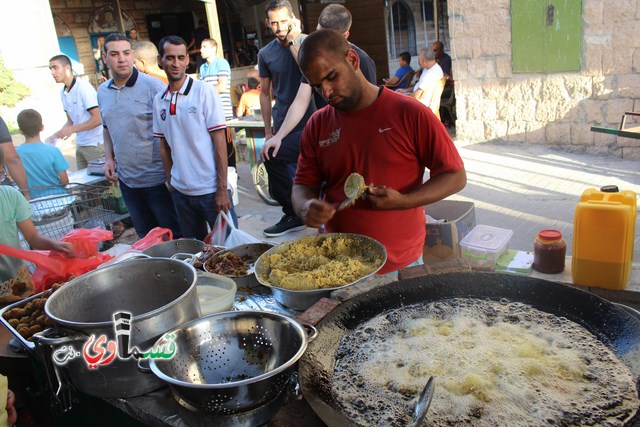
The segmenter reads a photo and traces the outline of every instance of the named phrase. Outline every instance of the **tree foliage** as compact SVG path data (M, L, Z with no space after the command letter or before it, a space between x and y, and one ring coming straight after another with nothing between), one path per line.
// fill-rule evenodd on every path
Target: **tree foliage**
M13 107L21 100L30 95L31 89L26 85L14 79L13 71L5 66L4 61L0 55L0 106Z

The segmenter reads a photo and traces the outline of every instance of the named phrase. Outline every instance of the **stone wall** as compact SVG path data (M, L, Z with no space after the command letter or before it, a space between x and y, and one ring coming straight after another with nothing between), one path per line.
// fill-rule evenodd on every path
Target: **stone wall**
M469 141L493 141L500 142L556 145L568 149L640 159L640 140L619 137L589 131L593 125L617 128L625 111L640 110L640 24L640 0L583 0L582 70L578 72L543 74L513 74L511 66L511 24L509 0L448 0L448 10L458 118L456 129L458 139Z

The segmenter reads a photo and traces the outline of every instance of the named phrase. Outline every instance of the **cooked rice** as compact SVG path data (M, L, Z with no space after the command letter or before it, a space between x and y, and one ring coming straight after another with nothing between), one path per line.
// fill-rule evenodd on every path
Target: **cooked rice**
M314 241L310 239L302 239L289 245L285 250L267 256L265 260L265 275L262 279L274 286L292 290L312 290L322 288L331 288L346 285L375 271L382 264L382 259L372 254L364 248L361 241L340 237L327 236L326 238Z

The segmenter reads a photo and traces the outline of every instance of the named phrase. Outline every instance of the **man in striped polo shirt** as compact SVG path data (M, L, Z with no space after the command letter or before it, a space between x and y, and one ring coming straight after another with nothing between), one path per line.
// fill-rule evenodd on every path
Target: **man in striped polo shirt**
M207 225L213 227L220 211L230 212L237 227L237 219L231 199L227 177L226 133L226 124L219 95L212 86L191 78L185 73L189 62L186 42L178 36L166 36L159 43L159 54L160 62L168 77L169 85L165 91L157 95L154 99L153 126L154 136L161 138L161 153L167 181L177 210L184 237L203 240L208 233Z

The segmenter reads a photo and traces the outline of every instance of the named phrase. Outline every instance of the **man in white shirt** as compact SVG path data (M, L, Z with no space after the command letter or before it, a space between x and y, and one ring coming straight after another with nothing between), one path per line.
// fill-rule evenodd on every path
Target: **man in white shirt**
M208 226L212 228L220 211L229 212L237 226L237 220L231 199L227 178L226 133L226 124L220 96L211 85L192 78L185 73L189 60L186 41L177 36L168 36L159 41L159 54L160 62L167 75L169 86L165 91L157 94L154 99L153 124L154 136L161 138L161 154L167 181L178 215L184 237L203 240L208 233Z
M62 103L67 116L67 123L54 135L58 138L65 139L76 133L76 164L78 169L86 168L89 162L104 157L103 140L100 112L98 105L96 91L90 83L76 77L73 72L70 59L65 55L56 55L50 59L49 64L50 71L55 81L64 84L61 94Z
M422 69L419 81L413 88L401 89L397 90L397 92L406 94L418 100L433 111L435 115L439 118L439 102L444 84L444 76L443 71L436 61L435 54L431 49L424 48L419 51L419 63Z

